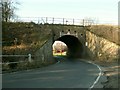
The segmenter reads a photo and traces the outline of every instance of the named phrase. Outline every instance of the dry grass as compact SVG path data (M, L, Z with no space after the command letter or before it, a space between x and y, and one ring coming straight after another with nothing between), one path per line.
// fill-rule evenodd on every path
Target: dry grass
M118 27L119 26L105 25L96 25L86 28L93 33L94 33L99 36L104 38L112 42L118 44L116 45L120 45L119 37L120 31Z
M23 54L21 55L25 54L25 55L29 53L33 54L36 50L42 46L49 38L50 34L50 30L46 30L46 29L45 25L43 28L42 26L34 24L35 23L3 23L3 35L2 39L3 43L2 53L6 55L7 54L13 55L14 54L19 54L19 55ZM15 38L17 38L17 42L15 42ZM46 32L41 31L43 30L44 27L44 31Z
M108 77L107 78L107 81L105 82L101 82L101 83L103 86L105 90L107 88L111 90L113 89L114 90L116 87L117 89L115 90L118 90L118 88L120 88L119 82L118 82L120 79L118 76L120 75L120 67L119 62L114 61L110 62L104 61L100 61L97 60L93 62L101 66L102 68L102 72L103 70L104 76Z
M2 38L3 44L2 50L2 54L7 55L28 55L29 53L33 55L34 55L34 54L39 48L43 46L46 41L48 40L51 35L51 33L50 35L51 30L46 29L47 27L43 25L44 26L33 24L35 23L3 23L2 34L3 34ZM33 68L41 67L41 65L44 66L43 63L39 62L39 63L32 62L34 63L30 64L32 63L26 62L26 58L28 62L28 60L28 57L3 57L2 60L4 62L12 62L25 61L25 63L16 64L15 66L15 63L12 67L12 65L3 65L3 70L12 71L12 69L16 70L17 68L17 71L19 67L20 71L22 69L26 69L27 67L30 68L30 67ZM14 42L15 38L17 38L17 42L16 43ZM34 58L33 56L32 58ZM47 64L46 62L45 64Z
M108 81L103 84L104 86L104 88L120 88L119 84L118 80L119 82L120 78L117 76L120 75L120 70L119 72L120 66L116 65L114 65L112 66L106 67L105 71L104 71L106 78L107 76ZM112 65L112 64L111 63L111 65Z

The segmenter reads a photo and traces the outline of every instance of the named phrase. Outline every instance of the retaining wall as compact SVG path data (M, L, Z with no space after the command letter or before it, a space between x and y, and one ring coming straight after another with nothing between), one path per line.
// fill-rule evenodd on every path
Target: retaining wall
M37 61L50 63L54 62L53 56L52 49L53 40L51 36L43 45L38 51L36 51L34 60L38 60Z
M119 46L116 44L112 42L108 41L108 40L101 37L97 36L91 32L90 31L86 31L86 43L87 41L86 51L89 57L94 60L97 59L98 60L109 61L113 60L111 61L116 60L120 59L119 58L119 55L118 50L120 50L120 46Z

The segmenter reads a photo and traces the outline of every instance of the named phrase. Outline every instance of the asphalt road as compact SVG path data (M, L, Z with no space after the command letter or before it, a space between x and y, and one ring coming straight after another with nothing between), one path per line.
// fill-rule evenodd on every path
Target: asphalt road
M3 74L2 79L3 80L2 84L2 88L90 88L93 84L98 76L100 71L99 70L95 65L88 63L86 63L82 61L71 61L67 60L63 62L59 62L53 65L51 65L47 67L36 69L26 71L14 72L16 73ZM61 58L60 61L62 61Z

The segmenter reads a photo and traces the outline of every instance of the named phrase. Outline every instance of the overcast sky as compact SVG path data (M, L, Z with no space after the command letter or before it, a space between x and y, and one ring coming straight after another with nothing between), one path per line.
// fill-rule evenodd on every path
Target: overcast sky
M16 14L20 17L49 17L66 18L73 18L80 19L87 18L87 17L99 19L99 21L104 22L117 23L118 21L118 3L120 0L17 0L19 1L21 5L18 6L19 10L16 11Z

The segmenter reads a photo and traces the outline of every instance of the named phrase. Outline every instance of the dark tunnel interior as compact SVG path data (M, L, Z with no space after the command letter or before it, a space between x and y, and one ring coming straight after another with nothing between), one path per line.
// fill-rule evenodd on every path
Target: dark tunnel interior
M83 53L83 46L79 39L77 37L70 35L65 35L57 39L57 41L61 41L65 43L66 44L68 48L67 55L68 58L81 58Z

